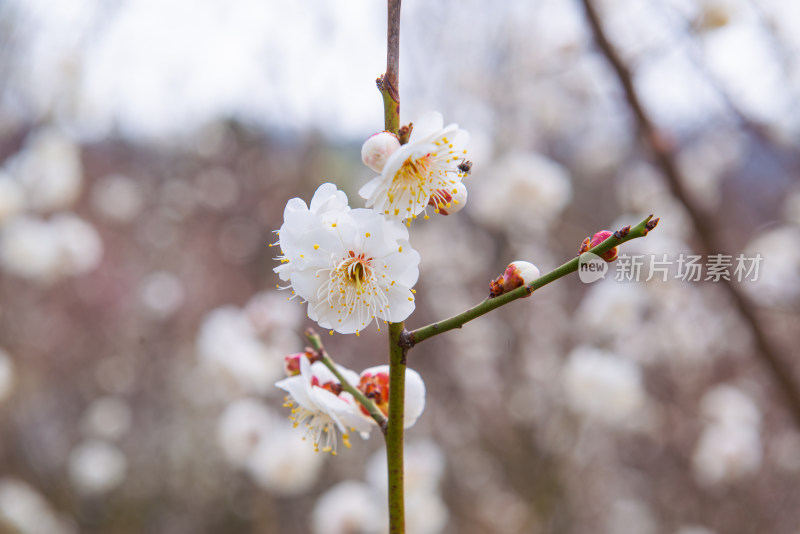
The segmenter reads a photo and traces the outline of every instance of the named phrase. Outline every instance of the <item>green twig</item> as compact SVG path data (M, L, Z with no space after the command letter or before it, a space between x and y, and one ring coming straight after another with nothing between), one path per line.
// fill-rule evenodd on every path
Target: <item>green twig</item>
M316 332L309 328L306 332L306 337L319 360L333 373L340 382L344 391L349 393L366 409L369 414L376 422L384 433L386 432L387 423L387 419L371 399L367 397L359 390L347 381L338 369L335 363L326 352L321 341L320 337Z
M425 340L442 333L462 326L466 323L512 301L528 296L535 290L578 270L580 255L550 272L523 286L493 298L489 298L477 305L465 311L447 319L404 333L401 340L403 346L409 348ZM626 227L616 232L610 237L595 247L584 253L599 255L619 245L636 238L643 237L657 225L659 219L654 219L651 215L633 227Z
M385 434L388 474L389 516L391 534L404 534L405 530L404 497L404 478L403 455L405 382L407 349L400 345L400 340L404 330L404 323L389 323L390 374L389 399L389 418L387 430Z

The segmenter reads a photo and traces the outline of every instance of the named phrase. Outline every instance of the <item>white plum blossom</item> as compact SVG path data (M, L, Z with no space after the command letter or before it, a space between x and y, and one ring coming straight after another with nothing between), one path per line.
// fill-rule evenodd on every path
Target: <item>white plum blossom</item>
M432 111L414 122L408 143L399 147L391 154L380 172L380 176L375 177L360 189L359 195L367 200L366 205L391 218L404 220L414 218L423 211L433 198L434 210L439 213L439 205L447 195L458 195L464 187L461 180L468 174L468 168L463 166L466 155L465 146L469 139L469 134L454 123L444 127L442 114Z
M274 269L283 281L289 282L293 293L308 301L308 316L322 326L343 333L358 333L371 322L385 321L398 322L407 318L415 308L412 288L418 277L419 254L408 244L408 230L397 222L387 220L373 209L349 209L346 195L332 184L326 182L317 189L309 207L299 198L289 200L284 212L284 223L279 232L282 265Z
M388 416L389 394L389 373L390 369L388 365L380 365L363 370L360 375L358 389L374 402L383 413ZM424 382L418 372L407 368L405 375L404 418L404 428L409 428L414 425L424 410L426 390Z
M276 386L287 392L285 406L292 409L291 419L296 425L305 424L316 449L336 455L338 442L337 432L341 432L343 443L349 448L349 430L357 430L364 438L374 426L374 422L362 415L359 405L349 393L342 391L342 386L330 370L321 362L311 363L307 357L300 357L300 372L276 383ZM340 371L347 381L353 384L358 382L358 377L352 371L339 367Z

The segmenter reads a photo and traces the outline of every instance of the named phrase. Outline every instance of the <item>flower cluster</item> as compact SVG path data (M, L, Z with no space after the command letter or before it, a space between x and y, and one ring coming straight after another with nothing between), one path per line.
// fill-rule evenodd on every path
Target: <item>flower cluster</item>
M391 132L381 132L370 137L362 147L362 159L369 168L380 174L362 187L359 193L366 201L366 208L350 208L346 194L331 183L321 184L308 204L300 198L291 199L285 207L283 224L278 232L281 265L274 269L289 290L308 304L307 316L332 333L358 334L371 324L403 322L415 309L414 286L418 280L420 255L410 246L408 228L410 222L430 207L436 214L449 215L461 210L468 195L462 181L470 172L472 163L465 159L468 134L453 123L445 128L441 114L431 113L408 127L408 142L404 144ZM342 367L335 374L310 351L287 357L284 367L287 377L275 384L287 393L286 406L292 409L291 418L296 426L305 425L316 449L336 454L339 432L345 445L349 447L349 432L357 431L365 438L376 423L348 390L357 387L383 414L388 415L389 389L389 366L378 366L365 370L360 376ZM418 372L406 370L405 427L413 425L424 409L425 387Z
M296 426L305 425L316 449L336 455L338 442L338 433L342 433L342 442L349 448L349 433L356 430L365 440L376 423L343 386L333 373L320 360L312 363L313 353L305 352L286 357L285 367L288 377L275 384L287 393L284 406L291 408L290 418ZM353 371L337 365L337 369L347 382L354 385L381 410L384 414L388 414L389 366L373 367L365 370L359 375ZM425 402L425 386L419 374L411 369L406 369L405 414L404 426L408 428L414 424L423 411Z

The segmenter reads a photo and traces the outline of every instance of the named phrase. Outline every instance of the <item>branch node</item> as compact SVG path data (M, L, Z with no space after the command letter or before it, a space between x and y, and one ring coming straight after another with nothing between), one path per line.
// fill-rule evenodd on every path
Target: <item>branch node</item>
M630 225L627 225L614 233L614 237L618 239L622 239L628 235L630 233L631 227Z
M415 341L413 333L405 329L401 333L399 337L398 344L406 351L411 348L415 345Z

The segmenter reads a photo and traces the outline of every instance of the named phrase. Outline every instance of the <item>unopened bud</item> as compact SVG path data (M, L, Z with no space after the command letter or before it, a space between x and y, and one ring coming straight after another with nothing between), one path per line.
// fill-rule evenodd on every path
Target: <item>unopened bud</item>
M502 275L490 283L490 298L493 298L527 284L540 277L539 269L532 263L524 261L514 261L507 267Z
M429 200L428 205L433 207L437 214L446 215L450 215L458 212L465 206L467 198L467 188L462 184L458 184L455 188L447 190L443 189L435 190Z
M389 157L400 147L400 143L397 137L392 132L384 131L373 135L366 140L362 147L362 160L366 166L378 173L381 173L384 166Z
M583 241L579 251L579 255L595 247L613 235L612 231L604 230L596 233L593 237L589 238L588 237ZM617 246L599 255L602 258L608 262L614 261L617 257L618 251Z

